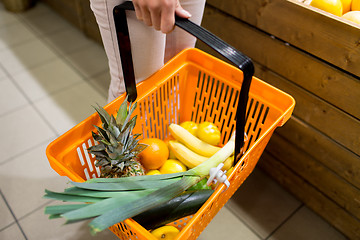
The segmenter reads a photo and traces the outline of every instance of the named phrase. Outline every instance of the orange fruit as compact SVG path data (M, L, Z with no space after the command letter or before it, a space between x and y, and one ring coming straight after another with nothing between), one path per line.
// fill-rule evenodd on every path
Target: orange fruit
M346 19L355 23L360 24L360 11L350 11L346 13L342 16L342 17Z
M342 16L343 10L343 6L341 0L311 0L313 1L309 4L312 6L327 12L338 16Z
M351 9L353 11L360 11L360 0L352 0Z
M186 166L181 162L179 160L171 159L167 159L164 164L159 169L161 174L167 174L172 173L183 172L187 170Z
M341 0L342 4L343 10L342 14L344 14L350 11L351 9L352 0Z
M140 163L148 170L152 170L160 168L165 162L168 159L169 155L169 150L167 145L163 140L156 138L148 138L141 140L138 142L148 145L146 149L144 150L138 155Z

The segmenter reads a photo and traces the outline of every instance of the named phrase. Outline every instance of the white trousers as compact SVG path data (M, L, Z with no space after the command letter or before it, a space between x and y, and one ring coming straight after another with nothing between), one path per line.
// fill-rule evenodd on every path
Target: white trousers
M131 46L136 82L138 83L144 80L162 67L164 63L173 57L183 49L195 46L196 39L192 36L181 29L176 27L170 34L164 34L146 25L141 21L137 20L135 12L128 12L127 15ZM125 88L122 71L121 63L112 11L115 6L125 1L123 0L90 0L90 5L99 27L106 54L108 58L111 80L109 89L108 102L113 100L125 92ZM206 0L180 0L181 7L190 12L192 16L190 20L200 25Z

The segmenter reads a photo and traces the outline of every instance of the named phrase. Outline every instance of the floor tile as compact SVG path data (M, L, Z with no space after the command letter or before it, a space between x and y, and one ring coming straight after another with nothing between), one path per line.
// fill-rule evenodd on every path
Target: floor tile
M87 48L76 52L66 56L66 59L77 69L81 72L84 77L89 78L93 76L103 72L108 69L108 61L103 47L98 44L94 42Z
M0 4L0 28L5 26L9 26L10 25L19 22L19 20L16 14L8 11L4 8L3 4Z
M44 36L47 35L52 34L60 30L71 27L70 23L69 23L58 14L50 9L49 10L39 15L37 14L32 14L22 15L22 17L24 21L34 32L40 36Z
M24 240L26 239L23 234L19 228L17 224L12 224L12 225L2 231L0 231L0 239L5 240Z
M213 219L201 234L197 240L219 240L217 239L236 240L242 239L251 240L256 240L261 239L252 232L252 231L247 228L242 221L240 221L227 207L223 207Z
M49 202L49 199L44 199L43 197L45 189L49 189L55 191L63 191L68 185L69 179L65 177L60 176L51 168L46 156L45 151L46 147L50 141L36 147L17 157L0 165L0 187L10 206L17 219L19 219L34 210Z
M5 78L1 81L0 79L0 89L6 89L6 91L2 91L0 95L0 116L1 116L9 112L18 108L26 105L30 103L28 101L10 79L6 78Z
M5 79L7 78L7 76L0 62L0 82Z
M253 172L228 202L227 206L252 229L258 233L264 239L302 204L259 169L255 168Z
M0 148L1 156L0 163L9 160L10 158L29 150L33 147L49 139L54 137L54 132L50 128L31 106L26 106L10 113L6 115L0 117Z
M98 104L102 106L106 105L106 98L100 94L92 87L87 83L80 83L70 88L52 95L51 97L40 100L34 103L39 110L58 133L61 134L70 129L83 120L95 112L92 106Z
M6 49L0 51L0 61L3 66L7 72L12 75L20 72L25 71L45 63L57 57L54 52L47 47L41 40L32 40L17 46Z
M66 88L76 83L83 81L80 75L71 67L65 62L61 59L54 59L54 60L33 68L27 71L22 72L18 74L14 74L13 78L26 95L33 101L40 99L62 89Z
M5 228L9 226L10 224L15 222L15 220L8 207L1 195L0 196L0 211L1 215L0 220L0 232ZM1 237L1 232L0 235Z
M45 37L44 40L55 49L62 55L66 55L74 52L80 49L86 48L90 45L94 44L94 41L88 38L80 31L74 27L73 26L69 26L69 27L56 32L55 33Z
M108 91L110 83L110 75L109 71L106 71L89 79L87 81L98 90L101 94L107 98L108 94Z
M17 22L12 24L1 27L0 28L0 50L6 48L10 46L15 46L21 43L23 43L33 39L35 39L35 35L26 27L21 23Z
M345 237L317 215L306 207L303 207L297 212L268 239L271 240L286 240L290 239L295 240L316 240L320 239L333 240L343 240L348 239Z
M63 219L55 219L49 220L47 215L44 214L44 209L39 209L39 210L28 216L20 221L20 224L28 239L29 240L38 240L42 239L51 240L90 240L116 240L114 239L120 240L111 231L107 229L101 232L94 236L91 236L88 225L89 221L65 225Z

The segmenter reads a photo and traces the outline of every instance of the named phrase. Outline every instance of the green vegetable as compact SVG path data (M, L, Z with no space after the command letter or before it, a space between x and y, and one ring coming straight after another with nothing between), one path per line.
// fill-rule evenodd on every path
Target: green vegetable
M171 222L175 221L179 219L196 213L212 194L215 190L204 189L206 190L188 191L172 199L166 203L151 209L138 215L132 218L136 221L146 229L154 229Z
M192 190L210 189L212 189L211 187L207 185L207 183L208 179L206 178L204 178L196 184L192 186L188 189L189 191Z
M217 152L206 161L199 165L185 172L170 174L137 176L116 178L95 178L82 183L70 182L74 187L69 188L61 193L54 192L47 190L44 197L57 200L69 202L81 202L90 204L80 204L49 206L45 208L45 214L50 214L49 218L55 218L62 217L66 219L66 223L71 223L88 219L94 218L89 224L92 234L99 232L115 224L162 205L178 196L191 187L197 184L209 174L210 169L216 167L233 154L235 145L235 138L234 134L229 141Z

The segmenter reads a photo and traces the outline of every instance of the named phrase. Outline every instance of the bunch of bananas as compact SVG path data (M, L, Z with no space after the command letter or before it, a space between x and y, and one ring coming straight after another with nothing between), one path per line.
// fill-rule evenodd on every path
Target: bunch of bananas
M170 150L175 156L179 160L185 165L189 168L193 168L197 166L206 160L217 152L221 148L215 145L219 144L221 135L219 130L213 123L205 122L201 123L198 125L192 122L185 122L179 125L177 124L170 124L169 129L171 134L175 140L171 140L168 142ZM224 163L222 170L229 170L233 166L234 160L234 156L230 156Z

